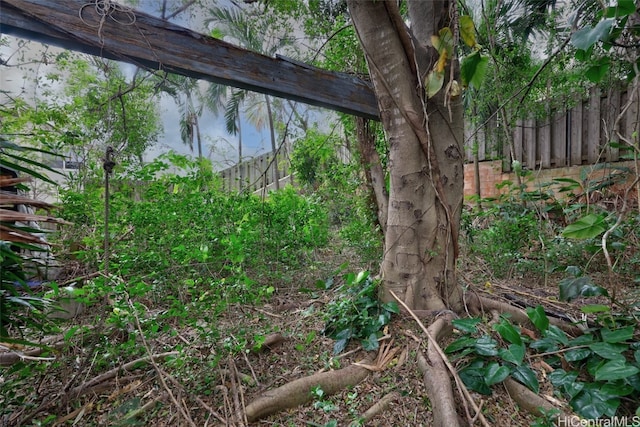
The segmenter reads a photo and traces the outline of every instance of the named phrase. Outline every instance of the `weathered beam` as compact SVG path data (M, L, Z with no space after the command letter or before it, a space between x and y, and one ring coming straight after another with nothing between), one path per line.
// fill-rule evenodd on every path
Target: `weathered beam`
M155 70L160 70L293 100L371 119L378 120L378 108L374 92L370 83L344 73L331 72L307 65L300 65L281 57L273 58L240 48L225 42L167 22L136 10L126 11L112 8L103 18L98 14L93 2L85 0L0 0L0 32L98 56L119 60Z

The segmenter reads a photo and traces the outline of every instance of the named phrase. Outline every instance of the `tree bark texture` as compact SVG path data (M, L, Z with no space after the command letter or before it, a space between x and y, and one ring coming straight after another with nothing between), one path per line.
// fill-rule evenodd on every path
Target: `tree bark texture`
M387 218L388 212L388 194L385 181L385 175L378 152L376 151L375 142L376 137L370 127L368 119L356 117L357 138L361 155L361 162L364 169L367 182L371 187L371 195L377 209L377 219L383 233L386 233Z
M461 99L447 97L444 89L427 101L420 81L437 58L437 53L431 45L431 35L437 34L440 28L450 25L452 3L448 0L408 2L411 22L420 23L408 31L393 1L348 0L350 13L366 57L389 147L389 161L390 183L384 257L381 268L383 283L382 300L391 301L390 290L401 296L404 302L413 309L440 310L448 307L455 310L461 309L460 289L455 281L455 259L457 255L457 239L463 195L463 123ZM451 72L446 70L445 88Z

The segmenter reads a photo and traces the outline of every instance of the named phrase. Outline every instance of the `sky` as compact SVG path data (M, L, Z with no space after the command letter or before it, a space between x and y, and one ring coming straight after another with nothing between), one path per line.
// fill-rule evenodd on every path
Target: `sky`
M217 169L223 169L232 165L237 159L237 137L229 135L226 131L223 117L217 117L204 108L203 114L199 121L203 147L203 155L210 157ZM196 146L193 153L181 142L179 122L180 116L176 102L169 96L164 94L159 96L159 111L164 130L157 144L146 152L146 161L171 150L184 154L198 155ZM9 90L15 93L23 92L25 97L38 96L38 88L31 82L36 74L43 75L52 67L42 64L34 64L29 71L21 67L10 67L0 66L0 87L4 90ZM245 121L241 124L243 131L243 157L259 155L271 149L267 130L259 131ZM9 40L9 45L0 47L0 59L14 65L19 62L17 52L21 49L26 49L29 55L36 58L41 57L44 47L39 43L30 41L25 47L21 48L22 40L10 36L2 35ZM205 30L202 18L186 12L171 19L172 23L190 28L203 33ZM136 8L154 16L161 16L162 0L136 0ZM130 64L120 64L126 75L132 75L135 70ZM177 4L183 4L178 0L168 0L169 9ZM222 7L229 3L225 0L215 2ZM203 91L206 83L202 83ZM58 49L52 46L48 49Z

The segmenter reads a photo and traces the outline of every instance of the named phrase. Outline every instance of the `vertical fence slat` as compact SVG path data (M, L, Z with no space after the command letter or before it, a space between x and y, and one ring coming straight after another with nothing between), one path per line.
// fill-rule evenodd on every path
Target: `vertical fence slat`
M524 123L522 120L518 120L514 130L514 134L513 138L514 148L515 153L513 153L516 161L523 162L523 155Z
M635 142L633 138L635 133L640 131L640 101L637 96L634 95L634 92L627 92L627 96L634 96L630 106L627 110L624 122L625 122L624 133L625 137L630 141ZM628 153L632 152L632 149L628 149L624 151ZM636 142L639 135L635 134Z
M538 133L537 137L540 162L540 168L550 168L551 164L551 121L548 116L542 123L541 127L538 128Z
M489 120L488 126L483 129L482 134L477 135L481 138L476 139L478 152L478 157L480 161L486 160L486 142L487 138L490 134L490 127L492 122ZM473 161L473 152L471 158Z
M524 123L524 158L526 167L531 170L536 170L536 150L536 141L537 137L536 133L536 121L532 119L527 119Z
M473 148L475 142L479 136L479 132L472 134L475 130L470 127L465 125L465 134L464 132L465 143L464 147L465 153L465 158L466 162L473 162Z
M600 122L601 118L600 111L600 92L598 88L593 88L590 92L590 97L588 103L588 112L586 116L587 122L586 126L587 130L586 141L586 150L587 162L590 164L596 163L599 157L600 143Z
M512 163L511 150L508 141L504 141L502 145L503 160L502 163L502 170L505 172L510 172L511 170L511 161ZM514 134L513 138L515 138L515 131Z
M619 148L616 146L611 146L612 143L617 146L619 139L617 132L620 128L619 122L614 128L614 125L620 113L620 105L621 95L620 90L616 89L611 91L610 91L607 97L603 99L602 111L606 114L604 125L602 131L602 142L606 147L606 159L608 162L619 161Z
M558 113L554 115L551 124L551 138L553 142L551 145L552 154L551 155L552 159L551 162L554 167L563 167L567 165L567 118L568 116L566 112L562 114Z
M582 165L582 102L578 102L577 105L570 110L570 133L569 131L570 139L570 165Z

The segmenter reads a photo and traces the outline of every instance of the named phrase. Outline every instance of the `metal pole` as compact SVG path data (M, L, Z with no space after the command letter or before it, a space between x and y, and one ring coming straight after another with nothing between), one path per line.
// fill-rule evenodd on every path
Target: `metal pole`
M105 171L105 202L104 225L104 271L105 277L108 277L109 273L110 244L109 237L109 201L110 197L109 184L109 177L115 165L113 158L113 147L108 146L105 153L105 157L103 161L103 168Z

